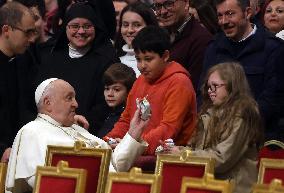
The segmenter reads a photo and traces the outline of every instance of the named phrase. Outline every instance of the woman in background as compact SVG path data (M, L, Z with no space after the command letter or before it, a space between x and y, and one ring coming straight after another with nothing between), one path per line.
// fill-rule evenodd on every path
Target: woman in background
M264 25L268 30L274 34L283 33L282 31L284 30L284 0L267 0L264 6L264 14L263 19ZM277 34L276 36L278 36Z
M137 67L137 63L132 45L131 46L132 41L140 30L147 26L151 25L158 26L158 23L154 14L153 10L143 3L139 2L135 2L137 3L130 4L123 9L121 13L120 18L118 34L115 41L115 46L117 54L121 62L134 69L137 78L141 74Z

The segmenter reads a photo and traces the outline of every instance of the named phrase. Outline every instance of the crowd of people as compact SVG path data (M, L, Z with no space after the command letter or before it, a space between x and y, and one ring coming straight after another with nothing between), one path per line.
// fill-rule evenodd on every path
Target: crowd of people
M192 155L210 157L216 159L215 178L235 180L235 193L247 193L256 180L258 151L265 140L274 139L284 141L284 68L283 64L284 44L284 0L175 0L113 0L60 1L52 0L13 0L0 3L0 63L2 67L0 71L0 118L1 122L0 151L3 162L8 162L8 172L6 184L6 192L23 192L32 190L36 166L44 164L45 152L48 145L72 145L77 140L83 141L90 147L113 148L111 171L128 171L139 156L155 156L158 145L163 145L162 153L178 154L185 149L191 148ZM172 140L175 145L167 146L163 141Z

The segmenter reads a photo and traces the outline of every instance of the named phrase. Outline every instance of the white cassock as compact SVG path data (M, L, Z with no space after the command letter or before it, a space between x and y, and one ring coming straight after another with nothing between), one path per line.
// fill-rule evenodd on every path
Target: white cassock
M24 126L19 130L13 144L8 166L5 189L6 189L6 193L12 192L19 193L27 190L34 186L35 175L37 166L44 166L46 154L47 145L73 146L75 141L78 140L84 141L89 148L93 144L98 144L103 148L110 148L110 146L103 140L92 135L85 129L75 124L70 127L64 127L46 114L38 114L37 118ZM127 133L112 153L110 171L128 171L137 157L143 153L148 144L145 142L139 143Z

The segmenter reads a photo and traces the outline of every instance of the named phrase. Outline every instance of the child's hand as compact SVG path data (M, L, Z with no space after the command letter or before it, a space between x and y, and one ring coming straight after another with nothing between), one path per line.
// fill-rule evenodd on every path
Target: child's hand
M180 146L165 146L164 149L164 153L171 154L180 154L181 152L180 148L178 147Z
M179 148L179 146L175 146L173 141L172 139L168 139L164 141L160 140L159 139L160 146L158 147L161 147L159 152L156 153L172 154L179 154L181 152Z
M122 139L120 138L115 138L116 142L117 143L109 144L112 149L116 149L114 148L120 143Z
M106 137L106 138L108 141L107 142L112 149L113 149L121 142L121 138L117 138L113 139L113 138Z

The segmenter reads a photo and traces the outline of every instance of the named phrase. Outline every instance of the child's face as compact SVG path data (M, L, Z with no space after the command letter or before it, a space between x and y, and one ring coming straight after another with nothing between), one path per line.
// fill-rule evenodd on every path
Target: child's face
M104 90L104 94L105 100L109 107L115 107L125 102L128 94L127 92L127 88L122 84L120 83L116 83L108 86L105 86Z
M218 72L219 71L213 71L215 72L211 73L208 79L207 85L208 89L208 94L213 104L213 105L217 105L221 104L228 95L228 93L226 89L226 84L221 78Z
M144 28L146 25L146 24L142 17L138 14L134 12L128 11L127 12L126 11L122 17L121 35L129 47L133 47L131 45L132 41L140 30Z
M149 83L153 82L159 78L162 74L164 70L166 68L168 57L169 59L169 53L170 52L166 51L165 52L161 58L160 55L154 52L149 52L147 51L144 53L140 51L134 54L137 60L137 64L138 68L141 73Z

